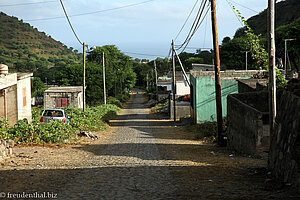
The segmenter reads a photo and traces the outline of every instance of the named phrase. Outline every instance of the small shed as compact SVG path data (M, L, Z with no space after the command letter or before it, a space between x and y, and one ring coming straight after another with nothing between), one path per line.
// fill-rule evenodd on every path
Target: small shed
M215 88L215 71L201 71L191 70L190 74L191 90L191 103L192 111L191 115L195 123L199 123L207 121L216 121L216 111ZM261 71L256 70L237 70L239 71L231 70L221 71L221 83L222 95L221 93L222 99L222 113L223 117L227 115L227 97L229 94L238 93L238 84L237 79L248 79L259 72Z
M51 108L70 107L83 108L83 86L69 86L67 87L51 87L44 92L44 109Z

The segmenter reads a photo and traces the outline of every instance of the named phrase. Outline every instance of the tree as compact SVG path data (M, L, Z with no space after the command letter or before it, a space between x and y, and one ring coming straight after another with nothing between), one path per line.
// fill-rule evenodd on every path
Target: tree
M32 92L31 93L32 97L36 97L38 96L40 97L44 95L44 91L47 89L44 84L39 77L34 77L31 81L31 88Z

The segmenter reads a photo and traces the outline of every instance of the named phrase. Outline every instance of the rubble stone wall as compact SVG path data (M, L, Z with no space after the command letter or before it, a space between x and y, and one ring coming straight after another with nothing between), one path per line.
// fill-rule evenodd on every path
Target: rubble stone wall
M239 99L236 93L232 95L228 95L227 102L228 100L227 115L227 136L228 140L227 145L229 149L244 153L251 154L256 153L258 148L262 146L269 146L267 141L268 137L268 132L264 131L264 126L263 119L264 113L255 108L248 105Z
M284 91L278 104L278 110L276 120L275 128L275 132L272 138L269 155L269 167L271 170L274 177L278 180L282 182L289 183L296 183L300 189L300 97L293 94L292 92Z
M0 140L0 162L6 158L7 158L11 157L13 153L12 154L13 149L12 149L14 145L14 141L12 140L7 140L9 141L4 140Z

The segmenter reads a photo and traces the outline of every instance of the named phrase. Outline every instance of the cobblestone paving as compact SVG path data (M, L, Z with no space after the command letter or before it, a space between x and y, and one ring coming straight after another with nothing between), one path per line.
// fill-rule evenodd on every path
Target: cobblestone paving
M9 193L37 193L49 192L57 195L58 199L68 200L77 199L110 199L124 200L180 199L260 199L299 199L299 194L292 193L288 190L274 191L264 191L265 174L263 170L267 161L263 159L254 159L247 156L236 156L224 149L211 144L205 144L201 141L191 140L191 133L185 132L183 127L173 127L169 120L159 119L149 114L149 109L144 108L142 95L135 95L127 108L122 110L117 119L110 122L111 130L97 133L101 139L77 144L55 147L29 146L18 146L13 150L17 156L0 164L0 198Z
M110 143L101 145L93 149L94 156L92 157L93 163L90 167L94 170L83 169L81 174L72 180L64 189L63 193L59 195L62 199L72 198L73 199L92 199L90 198L100 199L174 199L175 187L172 181L166 166L175 165L180 165L180 161L164 160L161 159L156 145L156 140L149 131L147 116L148 112L142 105L143 100L141 95L137 95L127 109L122 112L118 119L111 122L112 126L120 126L116 130Z

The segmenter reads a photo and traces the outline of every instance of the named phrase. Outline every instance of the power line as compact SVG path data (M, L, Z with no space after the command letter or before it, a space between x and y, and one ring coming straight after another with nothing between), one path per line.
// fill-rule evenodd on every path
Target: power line
M196 18L195 18L193 23L185 40L181 45L177 45L180 46L176 49L178 50L182 47L184 46L184 45L188 40L191 34L195 29L195 28L197 25L202 14L202 9L203 11L204 6L203 4L207 2L206 0L202 0L201 5L200 3L200 7L197 13Z
M182 48L184 49L180 52L183 52L189 43L191 39L202 23L206 16L209 10L210 6L207 6L207 8L206 12L204 12L206 5L206 3L209 1L207 0L202 0L202 1L199 8L198 12L194 21L186 38L184 42L180 45L176 45L177 48L176 49L178 50ZM202 14L205 13L204 15Z
M71 15L68 16L70 17L75 17L80 16L89 15L105 12L116 10L117 10L121 9L135 6L147 3L154 1L156 0L147 0L149 1L144 1L139 3L131 4L130 4L123 6L107 9L91 12L77 14ZM65 17L61 16L59 17L42 18L40 19L34 19L24 20L27 21L42 21L47 20L60 19Z
M206 39L207 25L207 23L208 19L206 18L205 26L204 31L203 43L203 47L204 47Z
M83 44L78 37L70 21L64 6L62 0L60 0L61 5L63 9L65 15L70 26L70 27L72 30L76 38L81 45L83 45Z
M123 51L121 52L130 54L139 55L149 56L156 57L163 57L165 56L159 55L147 54L141 53L137 53L131 52Z
M176 41L176 40L182 31L185 26L191 15L194 10L194 9L196 6L199 0L196 0L196 1L193 7L192 8L192 9L189 14L183 25L178 33L175 38L174 41Z
M20 6L31 5L38 4L49 3L58 2L56 1L42 1L40 2L34 2L24 3L12 4L0 5L0 7L5 7Z
M237 19L240 23L243 27L244 25L243 23L233 8L234 7L232 3L228 0L226 0L229 6L233 12Z
M260 13L258 11L254 10L243 5L232 0L230 1L240 6L252 11L256 13Z
M206 0L205 1L205 2L202 9L198 19L197 20L196 24L192 33L187 37L186 41L177 48L177 50L182 49L180 48L184 47L181 52L183 52L186 48L190 41L201 25L202 24L210 9L210 6L208 6L206 11L201 21L201 17L204 11L205 5L205 3L208 1Z

